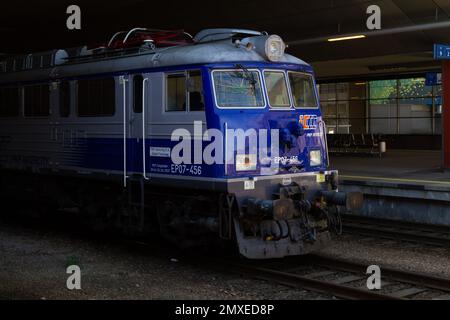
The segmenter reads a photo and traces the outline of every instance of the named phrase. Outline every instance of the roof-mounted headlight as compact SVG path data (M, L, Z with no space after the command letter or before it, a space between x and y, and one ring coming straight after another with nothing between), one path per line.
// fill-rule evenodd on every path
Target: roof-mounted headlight
M285 45L282 39L277 35L270 35L267 39L265 43L265 53L267 58L271 61L279 61L283 55L285 49Z
M239 47L240 46L246 47L249 51L253 49L266 59L270 61L275 62L279 61L283 57L286 46L282 39L277 35L265 35L263 36L249 37L241 40L240 42L235 44Z

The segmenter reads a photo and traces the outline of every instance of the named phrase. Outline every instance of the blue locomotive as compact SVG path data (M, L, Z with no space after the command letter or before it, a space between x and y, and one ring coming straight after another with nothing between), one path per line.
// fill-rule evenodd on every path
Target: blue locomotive
M32 198L42 211L57 209L75 212L90 225L140 235L156 232L169 241L185 246L210 243L211 239L237 244L240 253L247 258L269 258L304 254L322 247L340 227L339 208L361 206L361 195L338 193L338 173L329 169L325 125L321 116L313 70L307 63L284 52L286 45L279 36L243 29L206 29L193 37L184 32L136 28L129 31L118 32L105 44L7 57L0 61L0 159L2 195L10 198Z

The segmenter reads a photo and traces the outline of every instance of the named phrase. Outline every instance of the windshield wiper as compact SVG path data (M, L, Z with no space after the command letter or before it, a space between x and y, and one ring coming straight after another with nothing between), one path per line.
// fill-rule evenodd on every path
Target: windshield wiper
M254 90L256 90L256 81L253 72L251 72L245 67L241 64L237 64L235 65L237 69L242 69L244 73L244 78L250 82Z

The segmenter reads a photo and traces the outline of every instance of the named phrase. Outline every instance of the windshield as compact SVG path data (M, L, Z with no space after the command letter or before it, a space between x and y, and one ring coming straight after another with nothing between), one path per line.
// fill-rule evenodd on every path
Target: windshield
M250 71L230 70L228 71L213 71L213 77L216 100L218 107L227 108L253 108L264 107L264 100L258 71Z
M290 107L290 102L284 72L278 71L265 71L264 74L266 88L269 99L270 107L277 107L281 108Z
M289 72L289 78L293 100L294 100L294 106L298 108L313 108L317 107L317 104L314 90L314 86L312 76L307 74L296 72Z

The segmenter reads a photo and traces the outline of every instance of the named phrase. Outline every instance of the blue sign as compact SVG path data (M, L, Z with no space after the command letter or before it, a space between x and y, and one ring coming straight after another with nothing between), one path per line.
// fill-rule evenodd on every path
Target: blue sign
M438 85L442 84L442 74L437 72L427 72L425 78L425 85L428 86Z
M438 44L434 44L433 55L435 60L443 60L450 59L450 45Z

